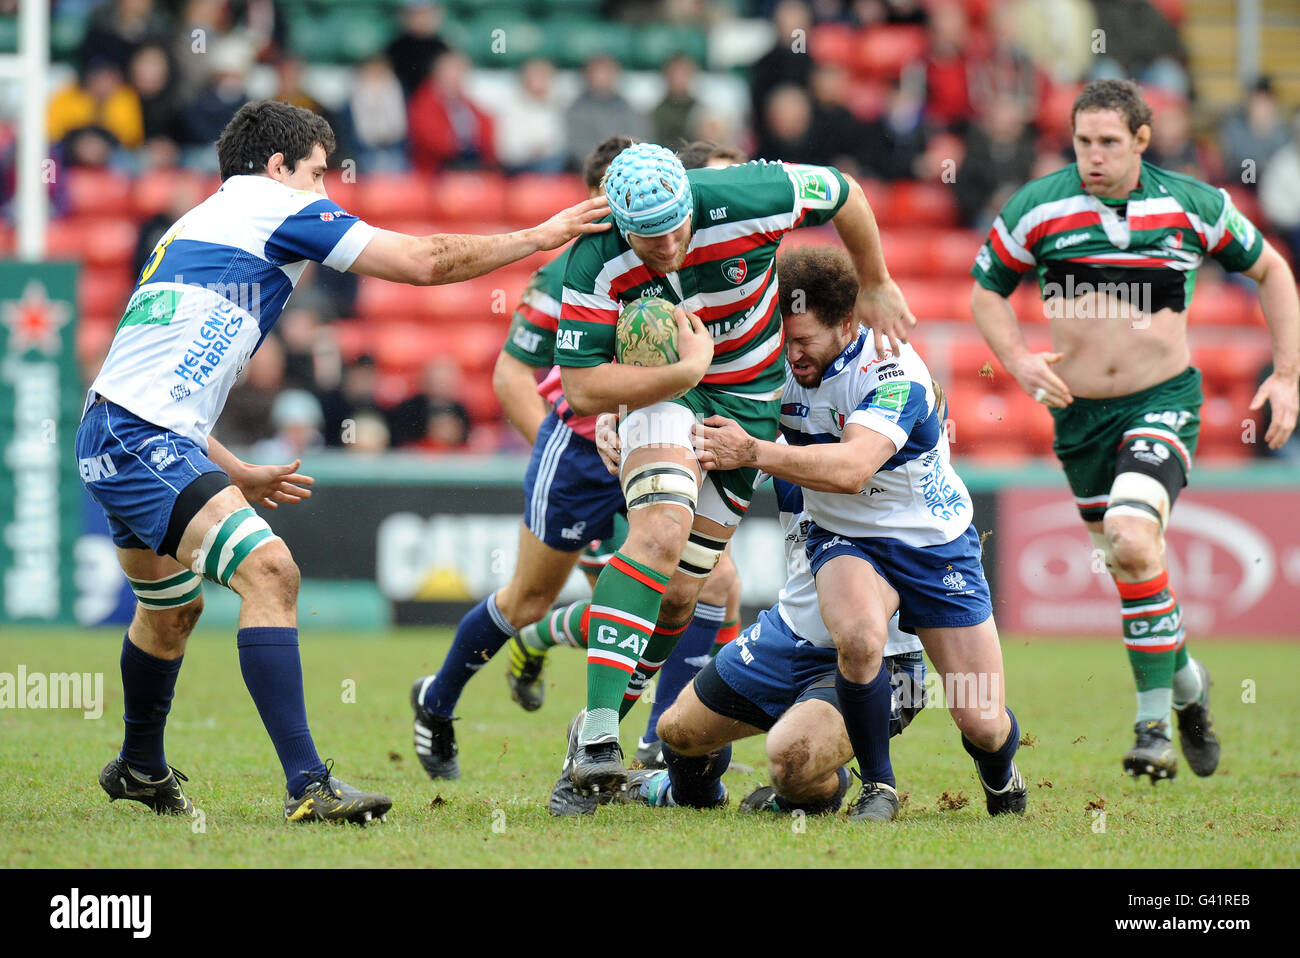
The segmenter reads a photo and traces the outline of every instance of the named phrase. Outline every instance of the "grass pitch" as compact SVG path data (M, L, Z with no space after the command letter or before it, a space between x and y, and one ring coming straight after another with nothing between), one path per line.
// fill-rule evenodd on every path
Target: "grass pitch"
M95 778L121 741L120 631L6 629L0 641L0 672L103 672L104 717L87 721L80 711L0 709L0 867L40 867L777 866L850 867L1294 867L1300 864L1300 809L1295 754L1300 715L1300 646L1286 642L1194 641L1193 650L1214 676L1213 710L1225 751L1214 777L1198 780L1182 762L1178 779L1155 787L1122 776L1119 759L1131 744L1133 693L1126 658L1118 641L1067 642L1004 637L1010 696L1026 738L1017 760L1031 788L1026 819L988 819L973 769L946 714L926 711L893 746L904 815L893 827L851 825L841 817L805 821L739 815L733 806L763 775L762 739L737 743L734 760L756 767L757 774L727 773L733 807L717 812L604 807L594 819L552 819L545 802L558 772L567 721L582 704L585 686L579 654L563 648L552 653L545 708L525 714L508 699L502 655L470 683L460 709L461 781L428 781L412 752L408 690L415 677L437 670L451 638L447 630L402 630L378 638L305 632L303 654L309 716L322 757L335 757L340 778L390 794L396 803L386 822L366 827L283 824L279 765L241 680L233 634L201 629L190 642L167 732L168 758L189 776L187 790L202 816L192 821L156 817L136 802L108 803ZM642 704L624 724L625 745L643 728L648 709Z

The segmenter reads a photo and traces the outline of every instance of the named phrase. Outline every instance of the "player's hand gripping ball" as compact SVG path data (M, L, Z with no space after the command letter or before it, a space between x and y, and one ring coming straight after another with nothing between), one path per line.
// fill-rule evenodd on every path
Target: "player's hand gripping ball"
M661 298L644 297L627 304L621 311L616 327L616 348L618 360L624 364L651 367L664 366L678 361L677 338L677 324L673 315L675 305Z

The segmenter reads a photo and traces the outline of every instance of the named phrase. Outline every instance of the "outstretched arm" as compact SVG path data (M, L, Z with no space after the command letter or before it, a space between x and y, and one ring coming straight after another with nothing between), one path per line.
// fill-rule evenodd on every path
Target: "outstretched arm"
M917 321L908 308L897 285L890 276L884 258L878 226L860 185L853 178L845 176L850 188L848 199L831 220L853 262L859 283L859 290L855 308L855 318L873 331L877 353L882 354L887 346L897 349L905 341Z
M846 494L858 494L866 483L897 451L892 440L884 434L856 423L847 425L838 443L819 443L803 446L760 440L750 436L736 421L713 415L693 427L693 443L701 466L708 471L752 467L810 490Z
M606 199L602 196L588 200L562 211L538 226L524 230L495 235L437 234L420 237L383 230L378 231L351 265L350 271L382 279L422 286L460 282L489 272L541 250L554 249L581 234L606 231L611 224L594 222L609 213Z
M1015 378L1028 395L1050 407L1063 408L1073 401L1068 386L1049 368L1063 357L1061 353L1031 353L1020 330L1017 318L1007 299L1000 294L975 281L971 298L971 309L977 327L1001 364Z

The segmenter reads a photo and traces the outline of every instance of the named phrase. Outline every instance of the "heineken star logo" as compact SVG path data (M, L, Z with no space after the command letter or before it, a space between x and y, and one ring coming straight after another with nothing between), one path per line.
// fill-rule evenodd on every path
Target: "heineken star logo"
M0 306L0 321L9 328L9 351L19 353L35 347L48 355L57 355L61 348L60 329L69 322L71 310L66 302L48 300L44 285L36 280L30 280L24 288L21 299L4 301Z

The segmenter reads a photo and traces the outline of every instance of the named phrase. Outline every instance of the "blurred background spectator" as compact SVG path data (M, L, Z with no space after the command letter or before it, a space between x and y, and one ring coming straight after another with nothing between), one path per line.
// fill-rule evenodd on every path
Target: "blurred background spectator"
M468 442L471 420L463 401L463 373L457 362L450 357L438 357L429 362L424 371L422 391L390 409L388 418L391 440L394 447L411 446L428 451L461 447Z
M1290 135L1276 98L1271 77L1261 77L1255 84L1244 103L1230 110L1223 118L1219 132L1219 143L1222 154L1223 173L1226 178L1237 179L1252 188L1256 185L1273 156L1289 142Z
M289 464L304 457L311 451L323 445L321 431L323 420L320 404L311 393L301 389L285 389L275 397L270 413L271 428L275 431L270 437L254 443L251 449L252 460L261 463Z
M450 49L438 33L442 20L442 7L431 0L407 0L401 16L401 30L386 48L386 56L408 100L425 80L435 59Z
M519 70L519 88L515 96L498 109L496 127L496 153L507 172L561 172L566 162L564 111L553 91L555 67L548 59L534 58L524 63Z
M649 124L644 114L634 108L618 89L621 69L617 61L608 55L597 55L587 61L583 70L584 87L566 111L565 126L570 169L580 170L586 157L596 145L611 135L611 131L617 131L639 140L648 138Z
M473 64L463 53L452 50L443 53L435 60L427 80L414 92L407 111L412 163L417 170L434 173L440 170L491 167L496 165L496 159L492 119L467 95L465 83Z
M967 139L964 160L958 171L954 185L963 225L985 234L1008 198L1030 178L1036 155L1034 134L1027 126L1018 101L1010 96L998 99L972 129Z
M671 57L665 64L662 71L666 88L664 96L651 114L651 135L655 142L674 148L682 142L689 141L689 125L691 116L697 105L692 89L697 71L695 60L683 54Z

